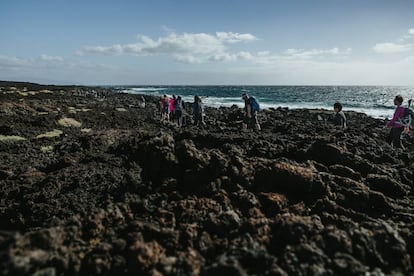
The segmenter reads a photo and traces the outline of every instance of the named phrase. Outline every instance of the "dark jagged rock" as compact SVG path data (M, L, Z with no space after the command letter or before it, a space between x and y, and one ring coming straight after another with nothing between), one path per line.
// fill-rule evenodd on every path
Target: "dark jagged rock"
M385 175L381 175L369 174L366 178L366 180L368 184L371 189L379 191L385 194L385 195L396 196L406 196L410 190L409 187L404 187L405 185L398 182L390 177Z
M72 86L44 86L28 83L0 82L0 275L129 275L133 274L198 275L226 274L243 275L334 275L391 274L410 275L414 273L413 139L407 136L403 140L406 150L394 149L385 143L384 121L371 118L359 113L346 112L350 122L348 130L341 130L325 120L331 113L323 110L292 110L285 108L262 110L259 115L263 130L259 132L241 131L243 111L235 106L228 108L206 108L206 129L199 129L189 124L189 117L186 113L187 124L180 128L170 122L161 123L157 117L158 98L147 96L147 108L140 108L138 96L119 93L103 88ZM61 118L71 118L82 124L80 128L59 124ZM18 93L29 89L31 93Z

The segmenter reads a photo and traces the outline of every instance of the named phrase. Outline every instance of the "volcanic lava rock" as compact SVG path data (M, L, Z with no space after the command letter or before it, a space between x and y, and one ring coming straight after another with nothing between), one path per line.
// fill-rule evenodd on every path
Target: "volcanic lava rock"
M334 126L328 121L331 111L279 108L264 110L259 113L262 131L242 131L243 110L236 107L206 108L206 129L190 125L189 114L185 114L186 124L180 128L173 122L160 122L158 115L159 98L146 96L146 108L141 108L139 96L120 93L105 88L72 86L43 86L27 83L0 82L0 275L209 275L213 274L258 275L408 275L414 274L414 203L413 196L414 146L412 137L406 135L403 140L405 150L390 147L385 141L384 121L353 112L346 112L350 126L345 130ZM80 128L57 123L63 118L70 118L82 124Z

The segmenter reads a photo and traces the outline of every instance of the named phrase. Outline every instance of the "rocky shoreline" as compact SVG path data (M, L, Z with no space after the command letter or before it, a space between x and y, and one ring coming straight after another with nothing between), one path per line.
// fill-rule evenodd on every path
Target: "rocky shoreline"
M281 108L261 111L262 132L242 132L239 126L244 114L240 108L207 108L207 129L199 129L190 125L178 129L174 124L160 124L157 112L157 99L147 97L147 108L140 108L140 96L114 93L104 88L61 86L43 86L35 84L0 82L0 275L83 275L144 274L199 275L221 274L242 275L322 275L413 274L414 249L413 138L408 136L404 141L407 150L394 149L384 142L385 122L359 113L348 112L349 128L344 131L327 122L330 112L319 110L292 110Z

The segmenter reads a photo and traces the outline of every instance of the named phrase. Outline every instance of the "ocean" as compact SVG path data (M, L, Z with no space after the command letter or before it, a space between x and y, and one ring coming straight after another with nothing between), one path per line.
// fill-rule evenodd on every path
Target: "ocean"
M333 104L337 101L342 103L344 111L354 111L361 112L376 118L388 118L392 117L395 107L393 104L394 97L399 94L404 97L404 105L406 105L409 99L414 97L414 87L390 86L123 86L115 88L119 91L132 94L142 94L160 96L164 94L181 96L183 100L192 102L195 95L201 96L205 105L214 107L238 105L240 107L244 106L241 97L242 93L247 92L250 96L254 96L260 103L262 109L270 108L285 107L292 109L304 108L333 110Z

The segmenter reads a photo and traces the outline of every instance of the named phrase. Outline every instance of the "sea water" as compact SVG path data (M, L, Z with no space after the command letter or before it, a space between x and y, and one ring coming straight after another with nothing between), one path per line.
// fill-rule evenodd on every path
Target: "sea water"
M388 118L392 117L395 107L392 101L396 95L402 95L404 99L404 106L410 98L414 98L414 87L390 86L123 86L116 89L121 92L135 94L144 94L148 95L161 96L165 94L170 96L174 95L182 97L184 101L192 102L195 95L201 96L202 100L206 105L216 107L237 105L242 108L243 102L241 98L241 93L247 93L251 96L253 96L260 102L261 108L268 108L287 107L291 109L305 108L316 109L324 109L333 110L333 104L338 101L342 103L344 111L354 111L361 112L376 118Z

